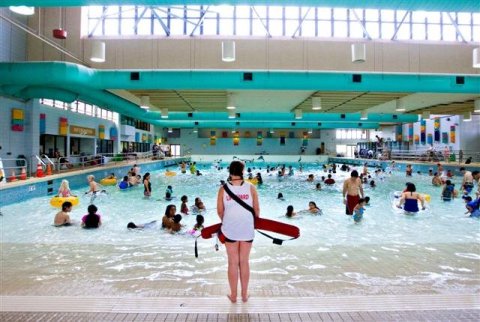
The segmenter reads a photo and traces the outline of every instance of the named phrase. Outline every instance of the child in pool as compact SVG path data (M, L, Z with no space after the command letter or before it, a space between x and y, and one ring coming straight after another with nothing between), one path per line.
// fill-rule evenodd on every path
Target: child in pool
M480 217L480 208L479 210L480 203L480 199L479 199L468 202L466 205L467 212L464 214L470 214L469 217Z
M291 205L290 204L287 208L287 211L285 215L287 218L291 218L295 216L296 216L296 212L294 211L294 207Z
M322 190L321 185L322 184L318 183L316 185L316 190L318 191Z
M106 179L116 179L116 177L114 173L112 173L105 178Z
M130 221L127 225L127 229L151 229L156 227L157 221L155 220L148 223L141 224L137 225L135 223L131 222Z
M204 225L204 219L203 215L197 215L196 218L196 223L192 229L192 231L200 231L204 228L203 223Z
M69 183L66 179L62 180L57 196L60 197L68 197L72 196L72 195L71 191L69 187Z
M369 201L370 201L370 197L369 196L365 196L364 198L365 204L365 206L370 206Z
M309 207L308 212L312 214L319 215L323 214L322 213L321 209L317 207L316 203L312 201L309 202Z
M118 186L121 190L129 188L129 185L130 187L128 180L129 182L128 176L124 176L123 179Z
M67 201L62 204L62 210L56 214L55 218L54 219L54 226L58 227L65 226L69 226L72 224L70 218L68 214L72 209L72 203L68 201Z
M363 214L365 210L365 200L364 198L360 198L357 205L355 207L353 211L353 218L355 223L359 223L363 218Z
M96 213L98 209L95 205L91 204L88 208L88 214L83 217L82 220L82 225L81 223L82 228L99 228L101 225L101 217L100 215Z
M284 201L285 199L282 193L280 193L282 192L278 193L277 198L279 200Z
M165 192L166 194L169 193L171 194L169 195L173 195L173 189L171 185L168 185Z
M182 217L180 214L176 214L173 218L173 222L171 224L169 229L170 233L173 233L178 232L181 230L182 226L180 223L181 219L182 221Z
M180 212L186 215L188 215L189 211L188 204L187 206L188 198L186 195L184 195L181 197L181 201L182 203L180 208Z

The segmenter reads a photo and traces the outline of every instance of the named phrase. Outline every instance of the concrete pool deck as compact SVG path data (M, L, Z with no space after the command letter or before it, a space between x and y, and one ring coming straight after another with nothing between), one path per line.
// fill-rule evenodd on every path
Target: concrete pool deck
M146 298L82 297L32 296L2 296L0 308L2 321L146 321L452 321L474 321L480 319L480 294L454 294L452 295L405 295L351 296L301 297L253 297L246 303L231 304L226 297L158 297Z

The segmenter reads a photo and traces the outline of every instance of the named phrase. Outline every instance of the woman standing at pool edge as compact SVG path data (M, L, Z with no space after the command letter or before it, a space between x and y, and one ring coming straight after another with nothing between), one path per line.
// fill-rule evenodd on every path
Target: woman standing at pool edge
M230 288L230 293L228 297L232 303L236 303L238 282L240 278L242 302L248 302L248 287L250 274L249 261L249 257L254 236L254 219L252 213L239 204L228 195L222 186L219 190L217 200L217 212L222 222L222 232L226 238L225 243L228 259L228 277ZM244 163L237 161L233 161L229 167L229 179L226 184L231 191L254 209L255 216L259 218L260 212L257 191L253 185L243 180Z

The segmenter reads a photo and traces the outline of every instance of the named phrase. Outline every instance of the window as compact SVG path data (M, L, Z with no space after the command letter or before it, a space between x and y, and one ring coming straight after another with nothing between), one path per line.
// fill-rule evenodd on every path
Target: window
M227 5L195 6L94 6L86 7L88 37L103 36L113 37L154 35L163 37L168 36L213 35L229 36L236 35L241 36L306 37L365 38L369 36L374 39L392 39L393 34L397 40L446 41L464 41L471 42L480 40L480 13L460 12L443 12L391 10L286 6L249 6L241 5L235 6ZM457 34L449 15L461 31L461 36ZM368 36L363 30L362 25L366 29Z
M89 115L94 117L101 118L113 121L118 117L118 114L114 112L105 110L95 105L89 104L79 101L75 101L71 103L71 104L56 100L46 99L43 98L39 100L40 104L58 108L65 110L69 110L72 112ZM150 130L149 123L148 126L145 126L145 129Z
M348 129L337 129L336 132L336 139L339 140L363 140L367 139L367 132L366 130Z
M172 157L181 156L181 146L176 144L172 144L171 146L170 144L170 152Z

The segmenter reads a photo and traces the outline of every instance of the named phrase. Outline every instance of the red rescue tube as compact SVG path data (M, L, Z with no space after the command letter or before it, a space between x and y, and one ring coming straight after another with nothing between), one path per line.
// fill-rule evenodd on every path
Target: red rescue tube
M294 238L298 238L300 235L300 231L298 227L288 224L281 222L263 218L255 218L255 229L273 232L284 235ZM201 234L202 238L207 239L211 238L220 231L221 223L219 223L214 225L206 227L202 229ZM222 234L219 238L222 243L224 242L224 237Z

